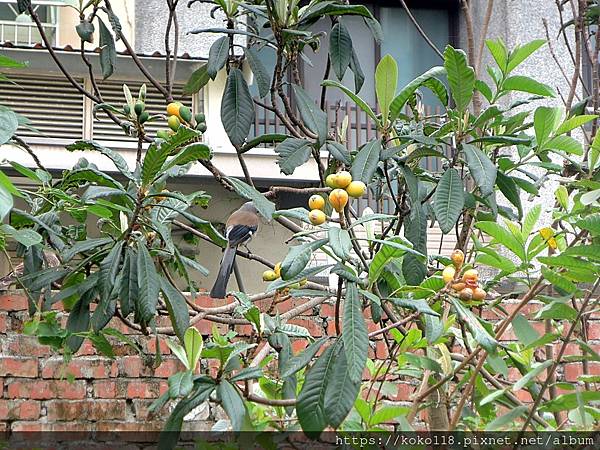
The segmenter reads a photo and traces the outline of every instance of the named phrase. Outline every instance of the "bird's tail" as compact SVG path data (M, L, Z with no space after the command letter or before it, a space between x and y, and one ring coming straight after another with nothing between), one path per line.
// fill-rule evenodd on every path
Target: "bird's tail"
M227 285L232 271L236 253L236 247L227 246L224 252L219 271L216 279L210 293L210 298L225 298L227 291Z

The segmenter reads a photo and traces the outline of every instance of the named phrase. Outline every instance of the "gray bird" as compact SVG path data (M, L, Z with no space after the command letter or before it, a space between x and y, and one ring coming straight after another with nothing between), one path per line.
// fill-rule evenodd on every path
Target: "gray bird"
M227 293L227 286L233 267L238 245L247 244L258 230L260 221L257 209L252 202L247 202L234 212L230 216L226 223L226 238L228 243L224 251L217 277L210 293L210 298L224 298Z
M24 264L20 263L15 267L13 271L3 277L0 278L0 291L6 290L13 284L17 282L17 278L22 277L24 272ZM60 266L60 261L56 255L56 254L50 251L44 250L44 260L47 268L56 267Z

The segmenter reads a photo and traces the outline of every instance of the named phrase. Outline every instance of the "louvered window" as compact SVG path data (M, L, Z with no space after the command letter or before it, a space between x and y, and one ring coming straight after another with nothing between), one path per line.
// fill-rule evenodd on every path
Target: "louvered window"
M67 81L60 78L35 75L16 75L10 75L10 81L0 80L0 104L8 107L29 119L31 127L35 128L38 132L22 127L19 131L20 136L27 137L30 142L45 142L48 138L66 140L81 139L83 134L84 112L84 103L83 96L75 90ZM83 84L83 79L77 79L79 83Z
M121 143L131 143L136 141L136 139L125 135L122 129L118 126L103 112L99 112L93 122L93 139L99 141ZM99 84L99 88L103 96L104 102L111 104L119 108L125 103L123 91L123 84L127 84L131 91L133 96L136 97L142 82L134 81L126 81L108 80ZM146 83L147 88L146 109L151 115L156 114L165 114L166 103L163 95L158 92L152 85ZM153 134L159 129L166 129L166 123L163 119L156 122L147 123L145 128L148 133ZM189 96L183 101L183 85L175 85L173 91L174 99L180 99L189 106L191 102ZM201 105L194 105L194 111L197 112L203 111Z

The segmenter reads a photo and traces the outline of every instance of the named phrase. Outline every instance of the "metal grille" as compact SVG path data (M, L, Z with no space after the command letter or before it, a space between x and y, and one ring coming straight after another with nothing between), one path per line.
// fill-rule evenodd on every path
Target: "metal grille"
M74 90L66 80L35 75L10 75L10 81L0 79L0 104L11 108L31 121L31 126L39 131L38 133L26 128L21 127L18 134L23 137L62 139L74 140L83 137L83 115L84 108L82 95ZM83 79L77 79L79 83L83 84Z
M137 140L130 136L126 136L121 128L116 125L104 112L99 112L93 122L93 139L98 141L127 142L134 142ZM125 102L123 91L123 84L127 84L135 98L143 82L133 81L129 81L107 80L99 83L99 88L105 102L120 108ZM146 109L151 115L156 114L165 114L166 103L162 94L147 82L146 84L147 88L146 105ZM161 120L146 124L145 128L148 133L153 134L158 130L168 128L165 121ZM183 85L174 85L173 92L175 98L183 98ZM190 97L184 103L191 107ZM201 111L201 108L194 108L193 111Z

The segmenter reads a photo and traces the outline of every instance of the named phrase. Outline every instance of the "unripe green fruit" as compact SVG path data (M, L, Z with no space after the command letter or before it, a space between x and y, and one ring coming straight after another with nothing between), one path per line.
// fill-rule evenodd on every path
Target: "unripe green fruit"
M192 114L189 108L183 105L182 105L179 110L179 115L182 120L189 123L192 119Z
M206 132L207 128L207 127L206 123L202 122L197 125L197 130L203 133Z
M199 113L195 115L195 119L197 123L200 123L205 122L206 118L205 119L205 114L201 113Z
M134 110L137 116L139 116L144 112L145 106L143 102L137 102L134 107Z
M139 123L142 124L146 122L150 117L149 113L146 111L142 111L142 112L139 116Z
M124 104L123 106L123 110L126 115L129 115L131 111L131 109L129 105L128 104Z

